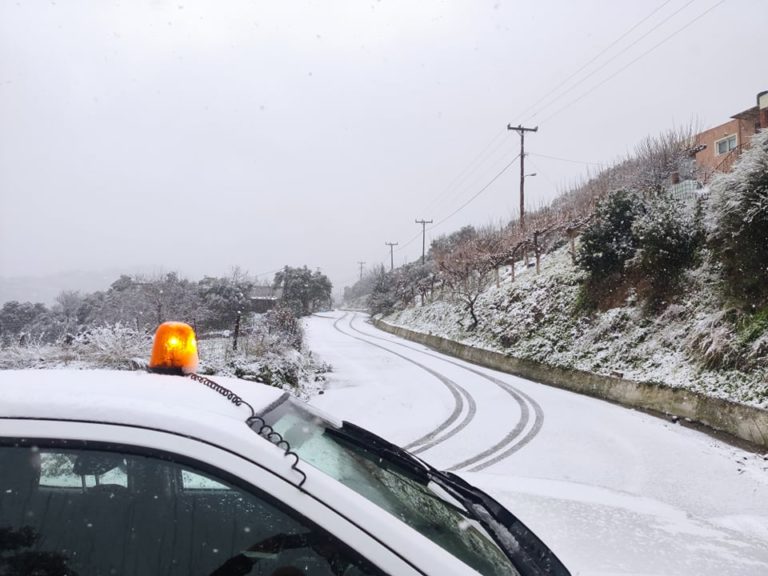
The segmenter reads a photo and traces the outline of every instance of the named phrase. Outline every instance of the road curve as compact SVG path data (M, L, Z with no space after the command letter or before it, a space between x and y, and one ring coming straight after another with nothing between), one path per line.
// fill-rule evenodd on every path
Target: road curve
M476 414L476 403L473 397L463 388L450 379L426 366L412 359L343 330L339 327L339 323L348 317L348 312L333 323L334 329L346 336L383 350L419 367L440 381L450 392L454 401L454 408L450 415L438 426L429 432L404 446L407 449L417 454L435 446L457 434L467 426ZM467 402L467 411L463 418L456 426L452 427L460 418L465 406L464 398Z
M474 471L482 470L504 459L524 447L536 436L543 424L543 412L540 406L531 398L509 384L473 368L419 348L365 331L355 326L355 322L360 317L353 312L348 324L349 329L356 332L358 337L340 329L338 323L349 316L346 312L333 326L346 335L386 351L419 366L438 378L448 378L444 375L390 348L394 345L402 347L410 351L431 357L453 366L491 383L503 391L516 403L520 412L520 417L511 429L497 442L483 450L446 468L455 471L461 470ZM431 433L423 437L430 439L424 442L415 441L405 446L415 452L419 453L444 443L458 434L470 421L465 419L462 426L453 429L446 435ZM476 405L477 401L466 388L458 386ZM371 341L372 338L387 344L383 345ZM447 379L456 386L455 380Z
M422 347L414 346L388 338L368 333L354 327L353 322L359 317L355 313L350 321L350 328L363 335L403 347L423 355L429 356L463 369L491 382L513 397L520 407L521 417L517 424L502 440L480 453L448 468L448 470L456 471L470 466L487 458L489 459L467 470L473 472L482 470L519 450L529 443L538 433L543 425L544 419L544 414L540 405L528 395L509 384L462 363L447 359L444 355L428 352ZM534 411L532 426L523 434L529 420L530 410Z

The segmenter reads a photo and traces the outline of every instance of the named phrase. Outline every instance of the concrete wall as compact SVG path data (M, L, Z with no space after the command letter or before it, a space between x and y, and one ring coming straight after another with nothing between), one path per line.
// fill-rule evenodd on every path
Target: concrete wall
M690 420L727 433L760 446L768 448L768 411L706 396L696 392L654 383L639 382L572 369L561 368L496 352L476 348L440 337L394 326L376 319L373 323L380 329L404 338L421 343L443 353L483 366L519 376L541 383L621 404L628 407L645 409Z

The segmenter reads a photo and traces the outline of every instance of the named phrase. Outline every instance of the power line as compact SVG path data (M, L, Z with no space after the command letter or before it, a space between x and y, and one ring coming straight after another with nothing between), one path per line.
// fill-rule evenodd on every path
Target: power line
M421 233L417 233L406 242L397 249L398 252L404 249L409 245L415 241L420 235L421 237Z
M473 171L481 164L477 161L491 149L499 138L508 131L501 129L482 150L452 181L443 191L428 204L429 207L435 207L451 189L457 186L459 182L466 180ZM423 234L417 233L399 246L394 252L400 252L404 250L419 238ZM455 194L448 199L448 204L463 190L457 189ZM493 148L491 154L495 153L503 143L503 141ZM422 213L427 211L425 208Z
M406 242L399 247L397 251L403 250L415 241L421 236L421 233L417 233ZM465 206L471 202L475 198L471 198L456 210L459 211ZM504 171L509 167L505 165L503 169ZM520 156L516 156L512 161L513 161ZM467 190L462 190L459 192L463 192ZM500 163L496 163L497 167ZM430 230L434 228L433 226Z
M448 185L421 210L422 213L430 211L440 200L463 180L471 174L476 168L477 163L505 132L502 130L495 135L488 143L457 175Z
M603 63L559 95L546 104L537 109L534 113L530 115L527 119L531 119L535 117L582 84L626 52L639 43L690 5L697 0L690 0L650 29L641 36Z
M650 18L662 8L671 2L671 0L666 0L646 16L636 23L597 54L591 59L549 91L550 94L556 91L586 68L641 25ZM537 106L543 100L547 98L546 94L545 97L539 100L535 103L531 105L515 117L521 117Z
M498 160L506 161L511 151L507 151L505 144L511 140L504 139L488 153L484 159L478 164L474 170L468 173L462 179L460 187L457 186L455 190L443 203L447 208L461 199L468 189L474 189L477 185L482 184L489 170L484 168L486 164L489 169L499 164ZM438 211L439 203L433 210ZM501 154L496 153L501 152Z
M273 274L281 270L282 270L282 268L278 268L270 271L254 274L254 277L258 278L259 277L268 275Z
M577 98L571 101L541 121L542 124L546 122L561 112L580 101L587 96L602 86L635 63L658 48L672 38L689 27L725 2L725 0L721 0L666 37L646 51L642 53L637 57Z
M670 2L672 0L666 0L647 15L627 30L583 65L558 84L537 101L524 110L519 116L533 110L545 100L585 69L625 38ZM650 31L652 31L665 22L664 20ZM636 43L643 38L640 38L634 42ZM573 86L566 91L573 89ZM631 44L628 48L635 44ZM560 97L559 95L555 100Z
M548 176L546 172L543 172L533 160L530 160L531 163L536 170L538 174L543 175L547 182L552 186L553 190L558 190L558 185ZM528 156L540 156L540 155L529 153Z
M515 163L519 156L519 154L508 163L486 184L476 193L462 205L447 216L436 223L429 230L433 230L462 210L478 197L486 190L511 166Z
M475 199L491 184L512 165L519 156L515 156L511 162L507 163L495 177L489 182L477 193L445 218L441 220L428 230L432 230L460 211ZM407 241L399 246L395 251L399 252L405 249L420 237L422 236L422 232L418 232Z
M557 85L544 96L545 100L594 62L610 50L651 18L672 1L666 0L659 5L648 14L628 29L595 56ZM688 2L661 21L644 34L589 74L538 110L535 114L539 113L574 89L645 38L683 10L697 0L689 0ZM503 131L496 135L470 163L451 182L444 191L432 200L429 206L433 206L441 200L448 192L473 171L481 158L496 142ZM431 227L430 230L434 229L462 210L472 202L505 172L513 162L517 159L518 155L475 194L455 210ZM583 162L539 154L538 156L564 161L592 165L600 165L599 163ZM420 234L416 234L398 248L398 251L404 250L418 238ZM523 114L541 103L541 99L536 105L527 107ZM635 62L634 61L624 67L625 68ZM555 113L562 111L565 106ZM579 98L584 98L585 94ZM546 119L551 118L554 114Z
M534 156L539 157L566 162L587 165L594 165L598 166L606 164L604 163L594 162L570 159L537 153L528 153L529 156Z

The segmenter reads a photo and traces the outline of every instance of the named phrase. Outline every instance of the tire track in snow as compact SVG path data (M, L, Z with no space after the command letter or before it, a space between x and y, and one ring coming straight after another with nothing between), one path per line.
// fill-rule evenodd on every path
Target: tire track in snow
M349 315L345 312L343 316L337 319L333 324L334 329L346 336L383 350L417 366L436 378L449 390L454 400L454 408L449 417L436 428L419 438L403 446L415 454L422 452L448 439L464 429L475 416L476 412L476 404L474 398L463 388L451 380L426 366L403 355L388 349L382 346L344 331L337 325ZM464 409L464 397L467 401L467 413L462 421L455 428L450 428L459 418Z
M440 360L468 371L491 382L509 394L519 404L521 415L519 421L513 429L499 442L485 450L448 468L451 472L474 465L467 471L474 472L482 470L508 457L528 444L538 433L543 426L544 414L539 404L528 395L508 383L482 372L446 358L405 344L359 330L352 325L357 316L356 312L350 322L350 328L363 335L390 343ZM531 408L534 414L532 425L525 434L522 434L529 422Z

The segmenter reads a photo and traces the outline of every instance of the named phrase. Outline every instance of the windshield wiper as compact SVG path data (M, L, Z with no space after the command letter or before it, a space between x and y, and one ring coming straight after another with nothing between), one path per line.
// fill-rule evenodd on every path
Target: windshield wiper
M402 473L421 484L425 485L430 481L429 474L430 469L428 465L396 445L384 439L377 435L347 421L343 421L341 428L326 427L325 433L334 439L346 442L371 453L378 457L382 466L394 465Z
M493 536L498 545L506 552L522 576L531 576L544 574L558 576L570 576L570 572L557 557L527 526L508 510L485 492L470 484L456 474L449 472L436 471L430 474L431 479L460 500Z
M416 457L398 446L367 430L344 420L340 429L326 428L326 433L332 437L350 443L379 457L382 466L395 465L398 470L424 485L434 482L458 500L473 517L491 534L495 541L513 563L522 576L540 576L544 574L556 576L570 576L570 572L547 546L521 521L488 494L470 484L454 473L441 471Z

